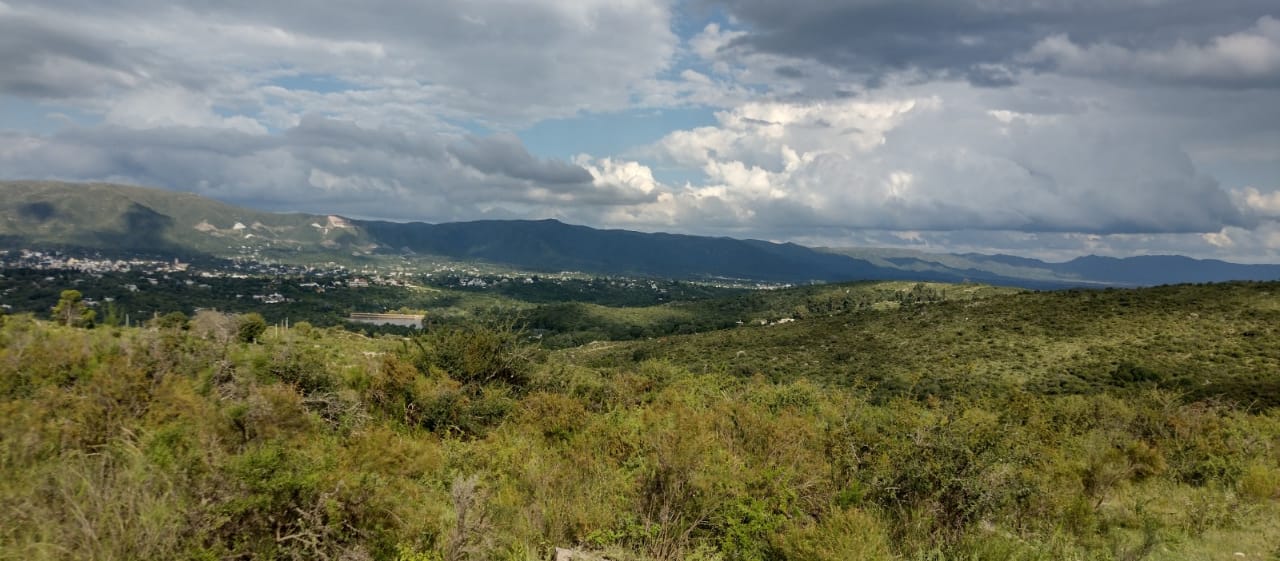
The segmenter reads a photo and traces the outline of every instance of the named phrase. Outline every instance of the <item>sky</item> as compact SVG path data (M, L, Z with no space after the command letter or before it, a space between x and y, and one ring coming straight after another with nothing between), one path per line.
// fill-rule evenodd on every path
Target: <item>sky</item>
M1059 260L1081 255L1183 254L1245 262L1280 262L1280 3L1267 0L329 0L0 0L0 178L112 181L184 191L255 208L400 220L553 219L599 227L792 241L809 245L899 247L930 251L1007 253Z

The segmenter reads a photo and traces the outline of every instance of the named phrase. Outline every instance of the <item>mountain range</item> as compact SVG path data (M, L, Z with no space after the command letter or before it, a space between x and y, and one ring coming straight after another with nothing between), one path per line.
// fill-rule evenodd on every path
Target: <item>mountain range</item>
M434 224L359 220L333 215L267 212L230 205L188 193L113 184L34 181L0 181L0 248L67 249L168 255L191 258L267 258L282 262L363 261L393 255L410 259L474 262L531 271L562 271L687 279L723 278L775 282L817 282L891 279L981 282L1042 288L1074 286L1127 286L1235 280L1280 280L1280 265L1246 265L1176 256L1146 256L1122 258L1087 256L1060 263L1004 255L944 254L881 248L815 248L757 240L599 229L548 220L497 220Z

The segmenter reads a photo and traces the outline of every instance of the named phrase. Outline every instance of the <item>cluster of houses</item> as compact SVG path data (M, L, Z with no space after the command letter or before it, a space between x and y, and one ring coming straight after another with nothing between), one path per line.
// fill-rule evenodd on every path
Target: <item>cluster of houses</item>
M531 275L525 273L461 274L433 275L428 273L426 277L435 279L431 282L437 286L463 288L491 288L510 283L533 284L541 282L562 285L569 282L582 282L603 283L611 287L634 289L648 289L663 295L668 292L668 282L619 276L604 276L590 275L578 272L566 271L558 273ZM729 279L711 279L696 282L699 284L721 288L742 288L764 290L773 290L793 287L791 283L775 283Z
M0 268L22 268L36 270L72 270L89 273L114 273L139 271L151 273L186 272L191 265L176 259L169 261L151 260L138 258L122 259L115 259L99 257L74 256L57 251L44 251L25 249L18 250L0 250Z
M138 292L148 287L170 282L201 289L211 288L206 279L242 279L272 277L301 289L322 293L335 289L362 289L376 286L397 287L413 287L415 281L448 288L488 289L517 284L547 283L560 285L570 282L604 283L613 287L652 290L660 294L668 293L668 282L623 277L596 277L572 271L546 274L488 272L477 267L460 264L435 264L431 272L426 272L410 263L390 264L380 267L348 267L331 262L319 265L295 265L240 259L195 267L178 259L162 260L139 258L109 258L98 255L74 255L56 251L15 249L0 251L0 269L23 269L43 271L74 271L99 277L109 273L132 273L138 276L135 281L120 286L125 292ZM791 286L738 281L731 279L718 279L702 283L724 287L771 289ZM278 291L260 294L237 294L236 298L250 298L265 305L288 303L291 299ZM409 324L421 318L392 318L391 324ZM362 318L369 323L387 322L386 317ZM86 297L86 305L95 306L100 302ZM45 282L67 282L49 276ZM84 279L75 279L71 284L78 285ZM9 310L10 306L0 303L1 309ZM102 302L110 302L113 298L103 297Z

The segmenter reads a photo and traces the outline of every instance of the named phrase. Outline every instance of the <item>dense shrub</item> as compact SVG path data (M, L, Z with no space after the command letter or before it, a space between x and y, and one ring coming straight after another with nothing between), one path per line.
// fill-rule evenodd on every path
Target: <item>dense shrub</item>
M621 560L1046 559L1197 558L1228 551L1266 559L1280 538L1280 418L1276 411L1177 393L1118 362L1096 361L1097 386L1074 396L1042 393L1034 386L981 385L957 376L924 394L875 395L878 390L821 378L774 376L762 368L743 374L702 362L681 363L655 342L645 361L590 366L608 347L579 348L544 361L514 331L481 327L440 328L409 341L314 328L239 346L227 315L193 317L190 329L80 329L15 315L0 330L0 558L191 559L547 559L557 546L584 549ZM837 344L800 330L789 343L814 349ZM744 366L769 364L760 348L742 345ZM907 387L924 387L930 371L895 373Z
M517 387L523 386L527 382L534 355L534 349L521 340L521 333L508 324L494 327L475 325L454 329L435 329L414 339L413 361L423 373L431 373L437 370L464 384L479 384L502 383Z
M838 509L824 516L817 522L805 525L797 524L775 539L782 558L790 560L804 561L890 560L895 558L890 541L881 523L872 516L858 509Z
M240 342L247 343L256 343L266 331L267 325L264 318L256 312L241 315L237 324L237 338Z

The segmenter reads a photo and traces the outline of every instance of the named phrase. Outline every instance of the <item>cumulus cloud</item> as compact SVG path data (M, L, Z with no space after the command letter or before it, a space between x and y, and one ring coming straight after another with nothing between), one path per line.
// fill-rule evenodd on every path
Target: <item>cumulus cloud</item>
M1239 206L1247 213L1262 217L1273 219L1280 219L1280 190L1274 190L1266 192L1251 186L1235 191L1233 194Z
M1130 232L1207 232L1248 222L1218 183L1198 172L1185 153L1174 144L1108 129L1103 118L1069 120L1005 110L988 110L973 89L960 88L953 95L802 104L758 102L718 114L718 125L671 133L654 148L660 158L704 173L705 183L690 187L691 197L714 199L735 210L730 214L761 228L792 228L803 225L896 230L1003 230L1107 233Z

